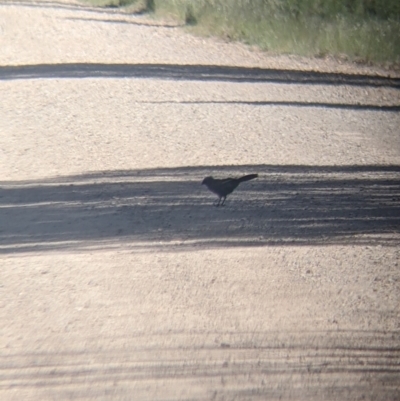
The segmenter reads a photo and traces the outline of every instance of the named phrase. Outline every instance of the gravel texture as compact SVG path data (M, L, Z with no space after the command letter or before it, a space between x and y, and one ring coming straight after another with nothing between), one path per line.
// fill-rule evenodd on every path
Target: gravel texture
M63 2L7 2L0 3L0 327L0 400L265 400L396 400L400 399L400 80L397 72L329 60L267 55L243 45L191 36L170 22ZM212 206L215 196L199 184L206 175L225 177L258 172L258 179L241 184L220 209Z

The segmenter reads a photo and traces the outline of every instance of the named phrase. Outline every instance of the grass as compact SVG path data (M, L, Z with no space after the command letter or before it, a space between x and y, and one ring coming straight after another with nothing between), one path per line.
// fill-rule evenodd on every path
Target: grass
M321 57L329 55L360 62L400 66L400 0L394 0L85 0L92 3L101 1L110 4L114 1L114 6L126 6L132 3L135 8L151 12L160 17L169 16L186 23L191 31L204 35L214 35L256 46L276 54L292 54Z

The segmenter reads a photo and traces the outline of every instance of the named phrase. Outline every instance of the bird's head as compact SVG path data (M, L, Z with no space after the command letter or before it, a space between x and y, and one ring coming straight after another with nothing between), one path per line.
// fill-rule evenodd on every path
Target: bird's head
M202 182L202 185L208 185L206 184L213 180L213 177L209 176L207 177L205 177Z

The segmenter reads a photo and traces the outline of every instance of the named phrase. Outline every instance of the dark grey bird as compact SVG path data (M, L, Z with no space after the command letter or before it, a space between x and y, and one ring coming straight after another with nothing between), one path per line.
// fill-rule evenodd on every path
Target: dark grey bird
M240 183L251 180L258 177L258 174L250 174L238 178L216 179L210 176L205 178L202 182L202 185L206 185L209 190L219 196L218 202L215 206L223 206L225 202L227 196L231 193L237 188Z

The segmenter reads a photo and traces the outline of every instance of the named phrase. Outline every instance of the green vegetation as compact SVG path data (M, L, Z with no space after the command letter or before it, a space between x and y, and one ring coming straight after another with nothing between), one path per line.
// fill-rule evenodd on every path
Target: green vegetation
M287 53L308 56L319 56L332 55L363 62L386 63L400 65L400 0L87 0L92 2L97 1L113 1L122 6L133 3L135 7L163 17L168 16L178 19L186 23L192 31L205 35L216 35L254 45L277 54Z

